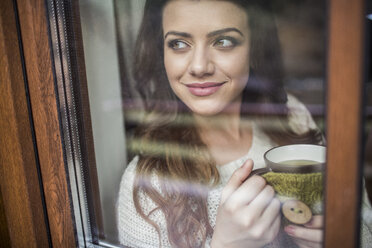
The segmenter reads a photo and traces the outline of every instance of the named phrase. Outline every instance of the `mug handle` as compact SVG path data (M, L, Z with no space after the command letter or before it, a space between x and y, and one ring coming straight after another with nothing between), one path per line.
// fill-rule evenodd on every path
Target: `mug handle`
M263 167L265 168L254 169L250 174L248 177L248 178L254 175L260 175L260 176L267 173L273 171L269 168L267 167Z

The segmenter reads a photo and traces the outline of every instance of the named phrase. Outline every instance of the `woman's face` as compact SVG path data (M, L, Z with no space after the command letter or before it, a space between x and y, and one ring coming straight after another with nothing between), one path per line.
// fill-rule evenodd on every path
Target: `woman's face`
M163 11L164 64L169 82L174 92L195 114L209 116L215 115L227 109L239 111L240 107L242 91L247 83L249 74L249 46L250 42L248 20L246 12L239 6L227 1L216 1L208 0L202 1L174 0L167 3Z

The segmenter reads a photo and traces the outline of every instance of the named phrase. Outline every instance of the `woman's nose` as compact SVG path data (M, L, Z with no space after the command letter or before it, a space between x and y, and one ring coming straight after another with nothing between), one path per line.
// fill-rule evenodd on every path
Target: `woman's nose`
M196 47L194 51L193 52L191 60L189 66L189 73L194 76L198 77L202 77L208 75L210 75L214 73L214 65L212 61L208 52L208 49L201 47Z

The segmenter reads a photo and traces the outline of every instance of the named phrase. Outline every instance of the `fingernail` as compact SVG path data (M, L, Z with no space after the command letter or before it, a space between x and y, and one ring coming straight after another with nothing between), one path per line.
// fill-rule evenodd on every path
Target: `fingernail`
M289 225L290 226L287 226L283 229L285 230L287 234L292 235L294 235L295 231L295 228L293 226Z
M312 218L308 223L304 224L305 227L312 227L313 223L313 222Z
M241 167L241 168L248 167L249 166L249 162L248 161L250 160L246 160Z

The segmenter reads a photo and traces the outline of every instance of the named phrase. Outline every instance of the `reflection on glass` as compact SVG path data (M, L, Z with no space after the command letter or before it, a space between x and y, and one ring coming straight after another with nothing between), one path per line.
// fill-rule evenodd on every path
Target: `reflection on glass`
M325 145L323 130L324 122L325 8L323 1L252 1L149 1L127 0L105 1L80 0L80 8L94 140L106 242L134 247L202 247L207 244L216 247L226 247L232 244L244 247L260 247L266 245L277 247L293 247L297 244L321 245L323 220L322 213L324 157ZM280 158L270 157L272 163L297 169L284 172L263 159L266 151L278 146L291 149L279 150ZM309 238L299 237L299 230L305 231ZM313 155L320 149L318 156Z
M372 198L372 129L371 123L372 111L372 65L371 61L372 57L372 44L371 39L372 23L372 19L370 19L372 11L372 5L371 1L367 1L367 13L365 22L366 26L366 55L365 59L366 65L365 69L366 71L366 81L364 86L365 90L364 113L363 134L364 148L364 171L363 175L365 186L363 189L362 197L361 216L362 221L361 224L361 229L360 233L361 237L361 246L364 247L369 244L372 243L372 239L368 240L365 239L366 234L368 225L369 229L372 225L372 212L370 202Z

